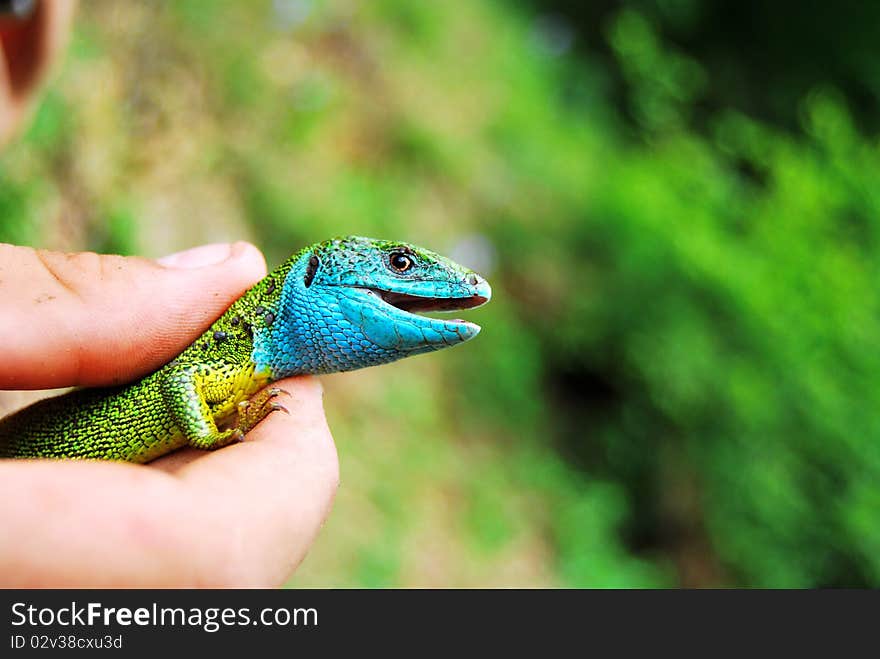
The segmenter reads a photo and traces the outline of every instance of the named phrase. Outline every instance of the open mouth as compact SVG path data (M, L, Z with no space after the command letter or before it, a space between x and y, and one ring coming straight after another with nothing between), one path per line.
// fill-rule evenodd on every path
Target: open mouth
M378 296L386 303L399 309L410 313L433 312L464 310L478 307L487 302L488 298L478 295L455 298L429 297L412 295L376 289L365 289Z

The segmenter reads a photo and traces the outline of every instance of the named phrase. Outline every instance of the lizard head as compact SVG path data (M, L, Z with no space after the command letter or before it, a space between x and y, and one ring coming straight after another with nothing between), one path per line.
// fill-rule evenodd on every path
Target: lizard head
M276 374L298 372L323 373L356 369L463 343L479 334L480 326L464 320L426 317L422 312L448 312L474 308L486 303L491 298L491 287L480 275L434 252L404 243L357 237L348 237L326 241L313 246L297 256L286 278L280 306L280 317L273 327L273 344L287 340L288 364L284 367L272 365Z

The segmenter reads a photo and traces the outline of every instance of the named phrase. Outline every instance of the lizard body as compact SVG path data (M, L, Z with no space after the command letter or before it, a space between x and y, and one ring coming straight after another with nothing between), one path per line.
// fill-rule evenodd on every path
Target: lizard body
M469 322L425 317L415 312L473 308L487 302L492 295L488 283L474 272L428 250L403 243L351 237L325 241L300 250L234 302L228 310L174 360L138 381L121 387L80 389L38 402L0 420L0 457L94 458L144 463L186 445L212 450L243 439L246 432L274 410L284 409L272 400L281 391L265 385L292 375L333 373L391 362L400 358L456 345L475 337L481 328Z

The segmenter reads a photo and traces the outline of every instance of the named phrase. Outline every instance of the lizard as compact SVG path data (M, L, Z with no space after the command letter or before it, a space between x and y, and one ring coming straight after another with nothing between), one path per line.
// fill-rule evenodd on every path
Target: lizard
M236 300L199 338L163 367L131 384L108 387L82 388L35 403L0 420L0 457L98 459L145 463L184 446L215 450L244 439L247 432L273 411L288 411L275 399L284 391L270 385L277 380L294 375L335 373L392 362L405 357L461 344L477 335L481 327L468 321L424 316L419 313L476 308L491 299L491 286L479 274L427 249L401 242L350 236L323 241L298 251Z

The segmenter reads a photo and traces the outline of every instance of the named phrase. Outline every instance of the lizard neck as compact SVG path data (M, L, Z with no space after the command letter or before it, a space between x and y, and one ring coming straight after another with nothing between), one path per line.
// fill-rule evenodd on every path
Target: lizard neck
M271 322L258 323L253 328L253 349L251 358L258 372L267 373L272 381L295 375L311 373L308 355L311 348L308 329L303 323L295 321L300 315L289 313L292 307L309 307L310 302L305 294L305 276L308 265L309 252L305 249L293 256L269 274L255 289L262 286L264 281L271 280L270 295L266 295L265 288L260 298L266 301L263 305ZM298 280L303 286L297 285Z
M255 324L252 359L258 372L268 373L271 380L303 374L326 374L352 370L394 361L409 355L435 348L403 351L391 340L377 342L375 337L367 337L362 326L365 311L357 297L347 294L345 287L311 285L315 267L315 257L311 251L305 251L292 259L269 276L283 282L273 306L273 322L269 325ZM392 330L382 327L385 333L393 334Z
M310 286L314 268L310 267L311 252L307 251L298 255L272 273L278 280L283 277L273 309L275 317L271 326L255 328L252 358L258 369L269 373L272 380L303 374L323 374L355 369L369 364L363 363L362 351L351 325L343 318L335 295L325 289Z

